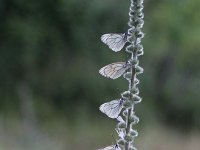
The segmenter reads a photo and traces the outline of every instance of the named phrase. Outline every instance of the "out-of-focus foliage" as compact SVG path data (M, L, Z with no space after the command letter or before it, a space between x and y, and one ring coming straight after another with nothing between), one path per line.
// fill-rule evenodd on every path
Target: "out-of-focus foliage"
M151 88L154 95L154 100L157 106L156 110L166 122L182 126L183 127L190 127L193 125L198 128L200 123L199 117L200 111L199 112L200 101L198 100L199 94L198 88L200 85L199 71L200 63L198 60L200 45L199 46L200 35L199 37L200 29L200 21L198 18L200 11L198 7L200 2L196 0L192 0L190 1L167 1L157 2L149 1L149 3L154 3L147 10L151 14L146 13L146 31L148 34L145 40L146 54L144 62L147 66L145 66L151 75L153 83L147 85L152 87ZM147 79L144 75L144 80ZM151 8L157 8L152 10Z
M123 79L119 79L114 82L99 75L98 70L106 64L120 60L125 60L126 57L123 52L115 53L110 50L100 42L99 38L102 34L112 32L125 32L127 28L128 13L129 1L115 0L59 0L55 1L49 0L1 0L0 5L0 109L2 115L12 115L28 117L34 114L38 119L42 119L57 115L66 116L67 119L72 120L76 114L85 111L87 115L97 114L99 105L107 100L119 98L121 92L127 88L127 82ZM199 7L200 5L200 0L167 0L163 1L151 0L145 0L145 31L144 46L145 54L141 59L141 65L144 67L145 71L141 79L141 94L144 98L143 102L138 108L141 117L145 118L152 117L151 114L156 114L162 120L173 125L178 125L182 127L199 127L200 123L200 103L199 99L200 95L199 89L200 85L200 62L198 58L200 55L200 21L199 17L200 11Z

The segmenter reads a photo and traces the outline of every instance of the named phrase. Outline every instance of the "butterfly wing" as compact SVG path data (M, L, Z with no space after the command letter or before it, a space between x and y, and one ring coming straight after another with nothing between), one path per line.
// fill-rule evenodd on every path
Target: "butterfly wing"
M115 150L114 147L114 145L110 145L112 146L108 146L104 148L100 149L97 150Z
M108 146L107 147L100 149L97 150L121 150L121 149L118 145L118 144L114 145Z
M123 100L119 99L121 100L115 100L102 104L99 108L101 112L105 113L108 117L113 118L117 118L119 115L122 109Z
M120 34L113 33L109 34L105 34L101 36L101 41L107 45L108 45L109 48L116 52L120 51L124 46L127 41L127 35L125 34Z
M106 66L105 66L99 70L99 72L102 76L113 79L117 79L118 78L122 75L123 75L127 68L126 62L116 62L118 63L113 63Z

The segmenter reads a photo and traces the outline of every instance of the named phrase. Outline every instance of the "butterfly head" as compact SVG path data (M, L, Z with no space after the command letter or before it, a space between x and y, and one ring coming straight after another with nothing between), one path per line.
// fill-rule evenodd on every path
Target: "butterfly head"
M129 36L131 35L127 33L129 32L125 32L124 35L124 36L127 40L128 35Z
M125 68L129 68L129 67L133 66L130 61L131 60L126 60L126 61L123 67Z
M120 101L121 106L125 100L126 99L122 98L121 97Z

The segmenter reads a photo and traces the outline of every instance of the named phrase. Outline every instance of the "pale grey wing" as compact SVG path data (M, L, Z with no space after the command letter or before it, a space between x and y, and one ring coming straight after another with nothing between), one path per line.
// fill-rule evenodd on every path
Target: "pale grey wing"
M107 147L100 149L97 150L121 150L121 149L118 144L114 145L108 146Z
M117 148L116 146L114 150L121 150L121 149L118 145Z
M122 101L120 100L115 100L108 102L101 105L99 109L100 109L101 112L105 113L108 117L113 118L117 118L119 115L122 109Z
M127 41L127 36L124 34L120 34L113 33L109 34L105 34L101 36L101 41L107 45L108 45L109 48L116 52L120 51L124 46Z
M113 63L106 66L105 66L99 70L99 72L102 76L113 79L116 79L122 75L123 75L123 74L126 70L127 68L125 64L127 63L123 62L116 62L118 63Z
M109 146L108 146L104 148L100 149L97 150L115 150L115 146L113 145Z
M112 79L116 79L123 75L125 72L127 68L125 67L121 67L123 68L120 68L114 73L109 77Z

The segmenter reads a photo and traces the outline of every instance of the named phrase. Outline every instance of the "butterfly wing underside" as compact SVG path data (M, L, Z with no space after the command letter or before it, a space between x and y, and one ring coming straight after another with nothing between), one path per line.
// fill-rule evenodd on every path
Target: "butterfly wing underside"
M114 150L114 147L112 146L108 146L107 147L100 149L97 150Z
M119 115L122 109L123 100L119 99L121 100L115 100L102 104L99 108L101 112L105 113L108 117L113 118L117 118Z
M104 148L100 149L97 150L121 150L121 148L117 145L110 145L112 146L108 146Z
M113 79L117 79L118 78L122 75L123 75L127 68L126 62L116 62L118 63L113 63L106 66L105 66L99 70L99 72L102 76Z
M101 36L101 41L106 44L109 48L116 52L120 51L124 46L127 41L127 35L125 33L123 34L109 33L111 34L105 34Z

